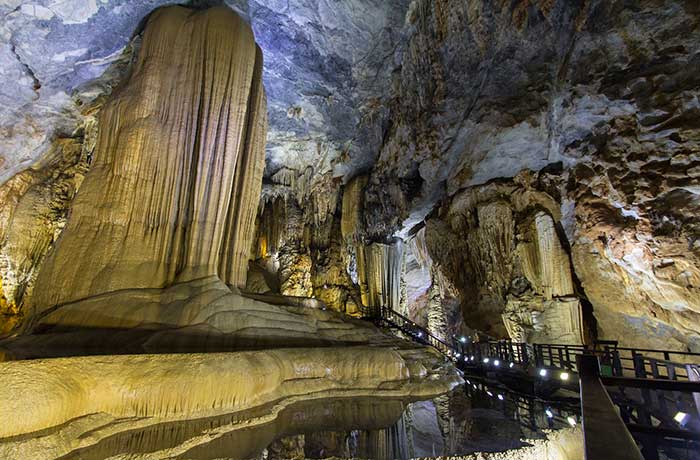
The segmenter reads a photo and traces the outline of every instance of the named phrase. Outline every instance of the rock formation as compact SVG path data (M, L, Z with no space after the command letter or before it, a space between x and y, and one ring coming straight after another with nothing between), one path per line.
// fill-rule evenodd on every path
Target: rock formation
M458 257L466 251L480 252L460 275L458 263L448 269L460 291L467 324L502 338L508 335L500 320L510 295L536 287L523 284L509 256L519 243L503 232L524 224L534 214L510 203L511 198L481 204L472 214L459 218L473 228L489 227L463 234L465 226L454 220L431 223L431 210L461 201L465 192L476 196L527 171L542 172L533 187L552 198L540 208L550 216L570 263L560 262L555 270L571 269L574 295L582 301L581 314L601 338L618 340L627 345L698 350L697 325L697 257L697 129L693 114L697 112L698 7L688 1L599 1L433 2L416 0L406 16L412 30L395 83L386 135L366 188L367 232L375 238L391 235L406 235L415 224L427 218L426 227L436 232L445 257ZM524 303L510 303L519 318L544 308L546 292ZM533 318L522 327L539 329ZM576 302L566 300L572 314ZM466 249L462 238L471 241Z
M237 289L245 287L262 175L266 119L264 91L261 82L262 57L248 26L232 11L223 7L200 10L171 7L156 10L147 20L138 57L129 75L99 112L99 132L91 166L73 204L65 228L41 268L31 302L35 308L26 330L40 334L19 338L11 343L23 354L22 345L31 345L40 354L63 347L106 349L123 340L128 348L152 350L197 348L346 343L367 343L381 336L365 324L346 321L339 315L308 307L309 302L271 298L274 305L239 296ZM302 214L298 206L286 206L278 200L271 204L272 222L283 221L285 226L259 226L264 232L258 240L260 254L274 253L281 272L280 293L303 298L312 295L310 249L316 261L328 252L340 229L340 219L333 219L338 201L315 193L309 213ZM313 288L318 292L332 292L327 283L344 276L337 257L325 263L325 278L317 266ZM344 311L358 312L359 301L336 296ZM299 238L307 223L311 228L308 239ZM99 332L105 330L120 331L112 339Z
M173 238L183 245L152 269L141 266L140 286L160 288L204 274L220 276L227 283L258 293L312 296L332 310L355 314L369 291L361 279L367 248L403 239L398 288L386 299L420 323L448 330L447 335L473 333L530 340L566 340L617 339L628 345L698 350L698 192L697 79L698 7L688 0L586 1L501 1L359 0L349 3L291 0L285 10L266 0L228 0L250 23L267 57L262 73L270 93L270 127L250 282L244 281L248 246L229 247L237 232L253 225L248 218L201 232L212 252L191 246L185 234ZM137 1L127 7L106 2L80 11L51 4L0 6L3 72L13 89L2 93L1 157L0 308L4 331L10 329L33 302L40 308L117 288L120 284L99 263L120 238L96 236L91 244L106 249L93 262L65 267L67 280L73 267L81 265L99 280L89 286L75 284L68 298L47 289L33 296L45 254L63 230L77 225L77 217L64 224L66 214L96 217L100 209L87 210L84 197L71 202L88 162L94 118L103 104L90 102L125 78L122 69L141 43L141 32L130 35L151 4ZM149 204L139 203L148 228L164 225L193 229L208 219L221 223L236 210L219 208L218 215L196 216L195 200L185 206L187 216L149 215ZM202 199L222 206L226 199L205 176L181 182L182 198L201 184ZM102 126L118 108L118 98L140 90L136 68L98 117ZM411 244L422 227L430 262L418 265ZM54 253L83 258L68 235L64 234ZM90 169L98 171L109 157L99 143ZM58 151L69 152L70 161L51 162ZM87 32L95 43L72 46ZM181 259L199 266L182 272ZM177 131L170 118L161 132ZM153 241L141 249L151 251L162 243ZM139 101L143 108L156 100L150 97ZM46 160L22 173L38 157ZM235 175L221 182L249 180ZM51 255L45 263L61 268ZM46 41L29 39L47 33ZM128 217L112 215L114 223Z
M164 8L153 13L149 19L136 65L127 81L112 96L110 101L100 112L100 130L93 164L75 201L66 230L47 259L38 278L34 303L38 310L100 294L131 288L162 288L171 284L216 275L233 286L244 285L262 172L266 118L264 90L261 85L261 57L250 30L234 12L223 8L194 12L181 8Z
M280 174L276 177L293 190L309 190L294 197L284 194L260 202L267 118L262 76L262 56L249 26L233 11L223 6L200 10L174 6L157 9L147 18L136 62L99 111L99 130L94 149L84 156L81 143L68 141L49 166L61 172L50 178L29 172L15 179L5 199L18 202L6 219L19 226L2 227L9 237L3 249L12 262L28 260L27 266L12 267L15 273L27 273L41 265L36 280L21 280L8 292L19 298L16 286L33 286L31 314L22 333L1 343L15 361L1 363L0 417L15 421L0 428L0 455L37 458L98 453L115 438L137 428L158 430L161 424L203 418L218 426L218 439L239 428L233 421L246 411L258 413L252 423L270 422L291 403L317 398L378 395L408 398L437 395L462 382L453 367L437 352L387 336L371 324L325 308L307 297L315 292L343 313L358 314L360 301L344 265L339 194L332 192L337 183L329 174L324 182ZM392 295L397 301L402 257L398 247L368 246L370 254L361 264L373 296ZM178 455L213 441L211 427L164 449L159 455ZM66 219L63 231L20 221L25 216L40 218L53 210L50 222ZM262 279L248 284L247 273L254 248L262 268ZM17 230L35 227L45 231L28 240L12 236ZM278 446L283 451L299 451L298 437ZM276 283L267 281L269 266L281 271ZM270 284L292 297L271 295ZM59 191L47 197L37 196L51 186ZM248 286L260 286L263 294L246 292ZM21 360L41 356L55 359ZM40 213L25 212L27 205ZM219 350L229 353L198 353Z
M400 304L400 281L402 276L403 262L403 244L400 239L387 244L375 243L365 246L359 246L357 255L359 280L362 296L363 304L369 306L384 306L398 311Z

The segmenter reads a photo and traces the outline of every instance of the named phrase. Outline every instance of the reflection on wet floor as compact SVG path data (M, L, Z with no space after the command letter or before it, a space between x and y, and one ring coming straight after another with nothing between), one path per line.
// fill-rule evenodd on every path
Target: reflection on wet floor
M276 419L267 423L251 425L259 417L270 411L269 407L223 416L164 423L118 433L102 439L94 445L73 451L61 459L97 460L111 457L213 459L349 458L362 458L382 460L469 454L476 452L497 452L523 447L523 439L543 438L543 430L562 428L579 421L576 406L564 401L557 403L541 401L471 380L450 393L431 400L413 401L404 399L360 398L324 399L295 403L282 410Z
M206 417L188 413L178 419L123 416L119 418L103 413L90 414L49 429L44 433L35 432L0 440L0 444L29 442L50 446L51 441L63 443L59 454L41 458L93 460L109 458L152 459L171 458L194 459L288 459L360 458L382 460L461 455L483 452L501 452L526 446L525 440L545 439L545 431L565 428L579 423L578 402L575 398L546 402L525 394L520 394L488 382L467 377L465 384L442 396L426 400L380 397L356 397L316 399L291 403L285 407L270 405L231 414ZM51 341L70 340L71 334L46 336L46 343L33 343L31 347L16 346L0 357L0 361L91 354L117 355L130 351L139 356L141 349L113 352L119 347L89 348L90 354L79 349L57 345ZM202 351L220 351L210 341L202 344ZM184 404L193 397L182 393L178 399ZM151 350L161 353L174 350L166 349ZM184 360L192 354L179 354ZM187 387L175 391L188 392ZM221 344L224 350L231 344Z

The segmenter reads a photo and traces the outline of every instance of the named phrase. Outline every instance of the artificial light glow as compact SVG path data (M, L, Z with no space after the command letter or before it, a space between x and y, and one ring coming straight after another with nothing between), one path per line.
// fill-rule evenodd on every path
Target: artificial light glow
M498 394L497 396L499 400L503 401L504 399L503 395L502 394Z
M417 333L418 337L422 337L423 333L422 335L422 332L418 332L418 335Z
M563 381L568 381L569 377L569 373L567 372L562 372L560 375L560 379Z
M470 356L470 360L473 361L475 360L475 357L474 356Z
M488 362L489 364L489 358L484 358L483 361L483 363L487 364Z
M499 360L495 360L494 363L494 364L497 368L500 364L500 361Z
M466 362L468 361L468 357L465 356L464 359L465 363Z
M460 342L465 343L466 343L467 340L466 337L463 336L459 338Z
M470 380L466 379L466 382L468 385L471 384Z
M553 413L550 409L546 409L545 412L548 418L553 418L554 414Z
M545 369L541 369L539 370L539 374L541 377L545 377L547 374L547 370Z
M680 412L680 411L674 416L674 420L678 423L682 425L683 425L688 421L689 417L688 413Z
M512 363L509 363L509 368L513 368L514 367L514 363L510 362Z
M489 397L493 397L493 394L489 391L486 392Z
M570 416L567 417L567 421L573 428L576 424L576 421L574 417Z
M458 358L462 355L460 353L456 353L455 357L456 355L456 358Z

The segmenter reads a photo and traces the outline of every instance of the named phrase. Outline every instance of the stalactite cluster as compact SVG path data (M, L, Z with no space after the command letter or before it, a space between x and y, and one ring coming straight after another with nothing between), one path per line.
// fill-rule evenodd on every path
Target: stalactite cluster
M400 239L387 244L375 243L358 247L357 255L359 280L364 305L371 306L384 306L396 310L400 309L400 287L403 264L403 243Z

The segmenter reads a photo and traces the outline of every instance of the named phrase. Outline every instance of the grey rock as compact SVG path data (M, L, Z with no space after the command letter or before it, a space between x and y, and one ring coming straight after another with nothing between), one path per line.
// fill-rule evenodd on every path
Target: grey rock
M302 172L308 167L321 174L335 168L337 175L348 175L358 168L368 166L381 140L376 113L388 91L391 72L397 64L403 40L404 17L409 0L226 0L227 4L249 20L265 56L264 79L268 94L270 123L267 171L268 177L284 166ZM117 61L147 15L155 8L170 3L160 0L72 0L67 2L6 0L0 4L0 74L3 83L0 89L0 185L16 173L41 159L53 138L71 136L81 117L78 105L95 96L95 83L105 87L104 72ZM341 152L353 159L349 165L340 165ZM216 1L194 1L199 7L222 2Z

